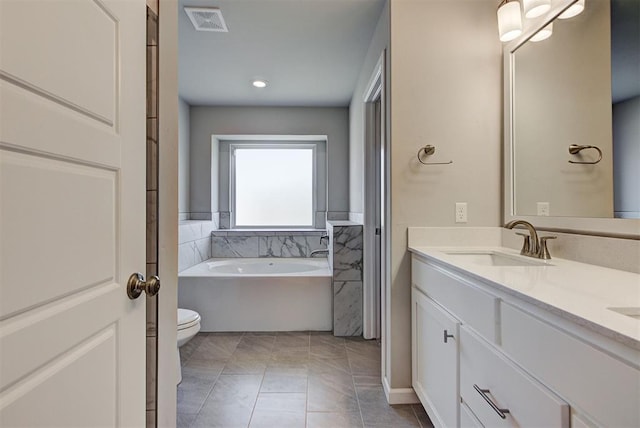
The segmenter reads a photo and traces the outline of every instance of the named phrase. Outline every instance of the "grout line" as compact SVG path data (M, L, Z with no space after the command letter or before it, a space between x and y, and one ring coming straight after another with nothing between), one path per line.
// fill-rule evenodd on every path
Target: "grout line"
M252 409L251 414L248 425L246 426L248 427L250 426L253 419L254 414L257 403L257 399L259 398L261 389L264 382L265 375L263 371L262 379L260 383L254 404Z

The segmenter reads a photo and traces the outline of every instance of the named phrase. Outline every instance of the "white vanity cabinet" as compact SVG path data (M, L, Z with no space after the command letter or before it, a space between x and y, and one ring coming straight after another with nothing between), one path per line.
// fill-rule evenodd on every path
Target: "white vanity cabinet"
M618 427L623 428L640 427L640 361L638 352L548 311L531 305L517 296L485 282L476 274L438 262L414 253L412 257L412 325L413 387L436 427ZM444 343L445 334L452 335Z

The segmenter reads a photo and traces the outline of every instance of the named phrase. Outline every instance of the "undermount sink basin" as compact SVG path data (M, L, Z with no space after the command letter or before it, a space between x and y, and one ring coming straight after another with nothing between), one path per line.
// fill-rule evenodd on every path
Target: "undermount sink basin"
M492 251L451 251L445 253L456 258L462 262L472 263L477 265L486 266L549 266L546 262L539 260L531 259L531 260L508 254Z
M628 316L635 319L640 320L640 307L610 307L606 309L608 309L623 315Z

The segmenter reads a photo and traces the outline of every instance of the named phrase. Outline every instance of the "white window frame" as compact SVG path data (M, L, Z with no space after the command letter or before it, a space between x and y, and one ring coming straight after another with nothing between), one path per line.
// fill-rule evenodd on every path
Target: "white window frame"
M318 188L317 159L317 152L318 142L303 143L299 142L273 141L258 142L234 142L229 145L229 193L230 227L234 229L312 229L316 228L316 219ZM310 149L312 152L312 205L311 224L305 225L244 225L238 226L236 223L236 182L235 153L237 149L271 149L275 150L290 149Z

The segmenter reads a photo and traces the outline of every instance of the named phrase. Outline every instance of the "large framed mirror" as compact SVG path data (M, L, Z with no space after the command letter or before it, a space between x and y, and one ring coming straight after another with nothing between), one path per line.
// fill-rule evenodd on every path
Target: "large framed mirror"
M569 19L559 19L576 0L556 0L547 14L534 20L525 19L525 29L522 35L504 47L504 212L505 222L518 218L527 220L542 229L640 239L640 0L584 0L584 11ZM535 42L540 30L551 28L553 33L546 39Z

